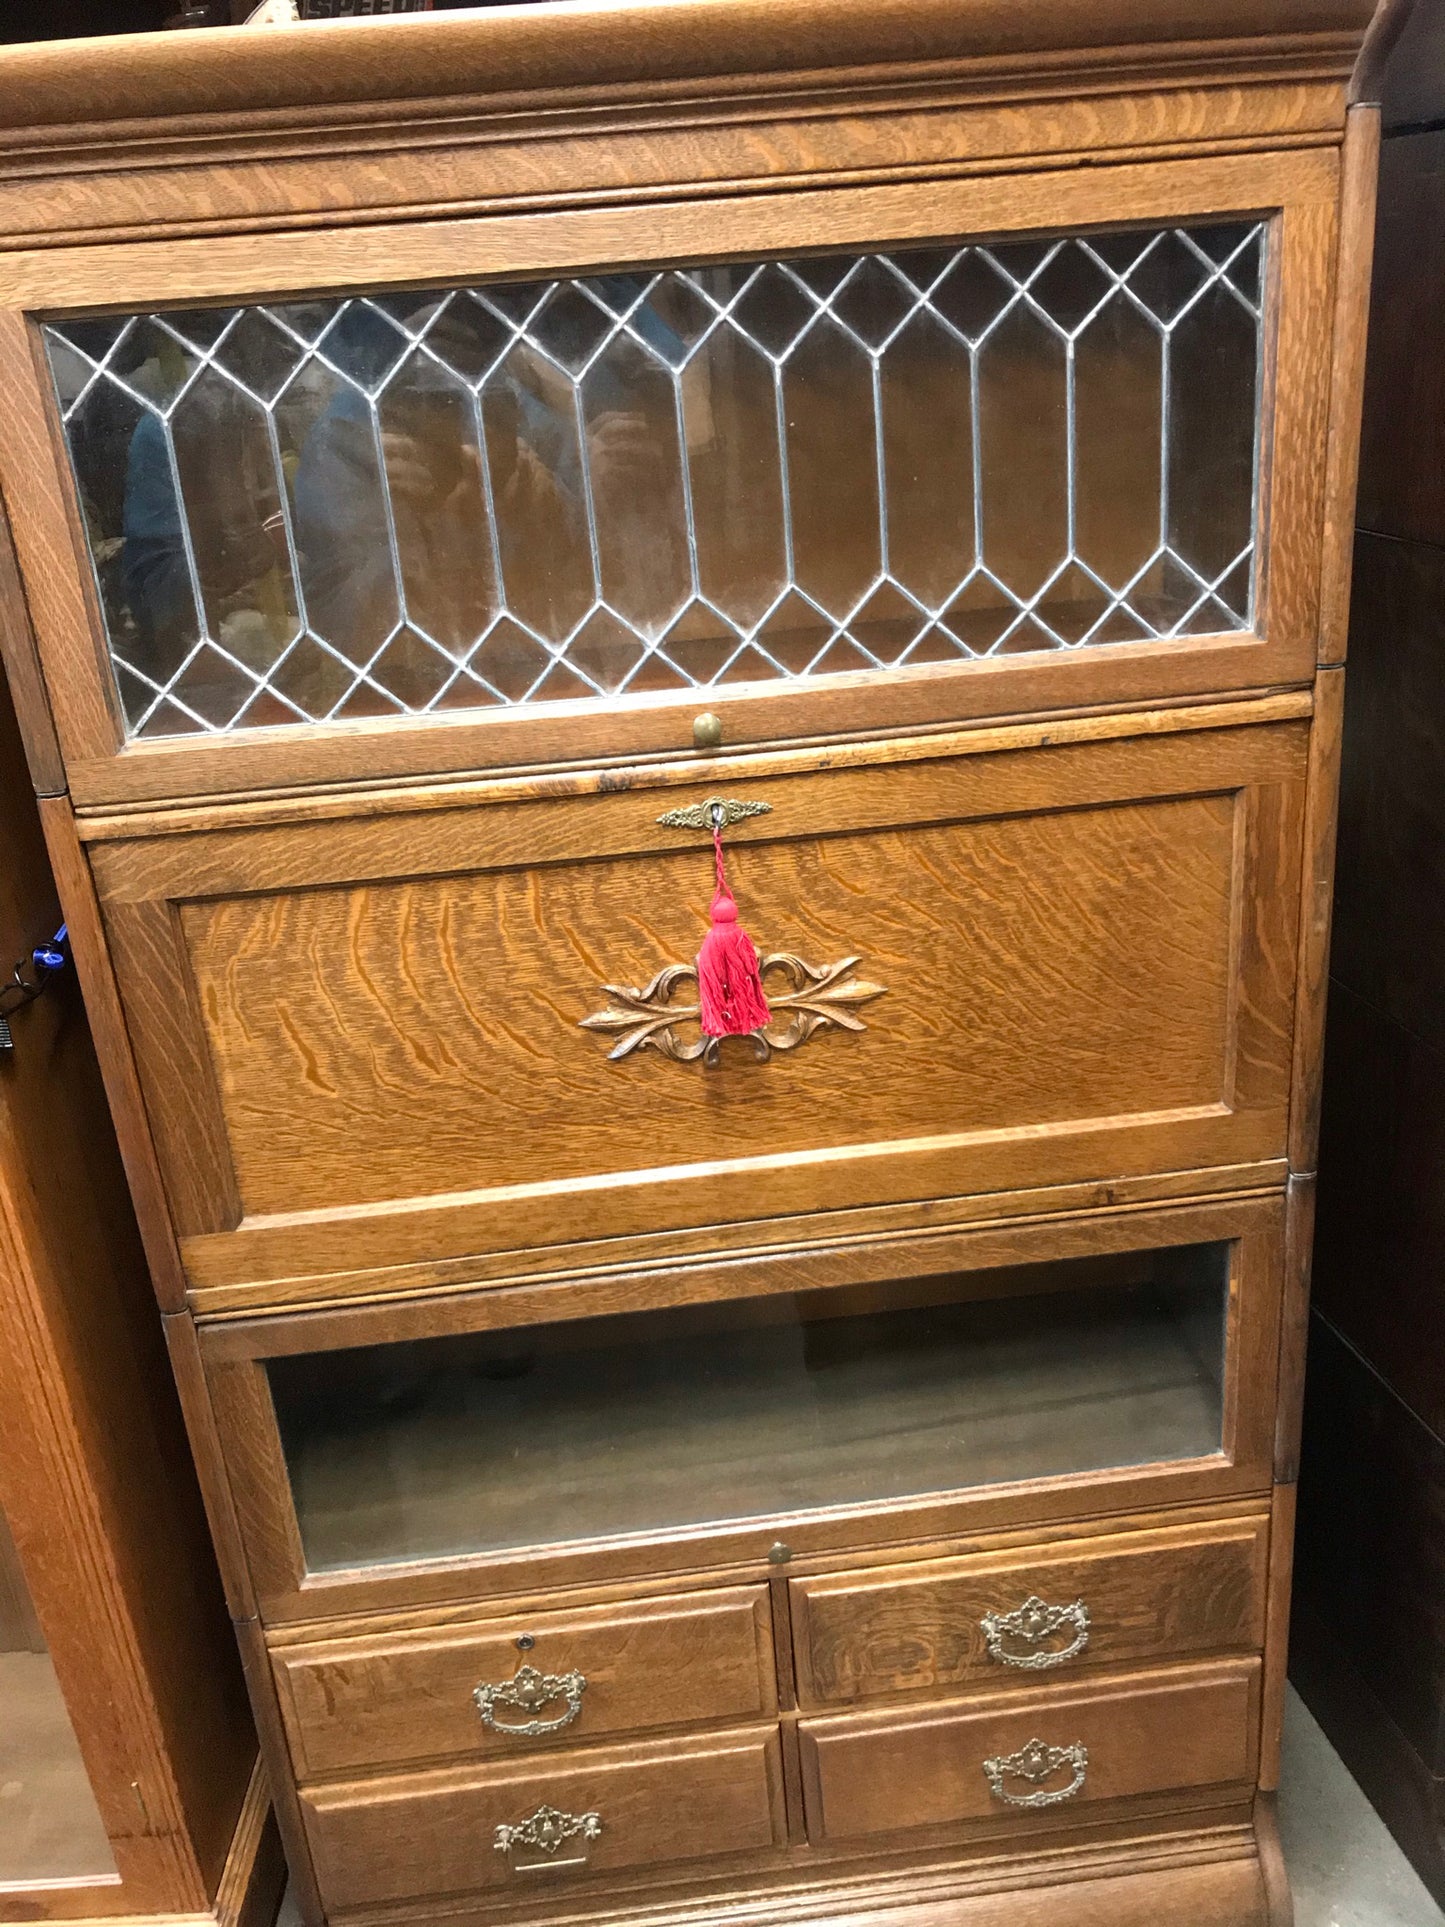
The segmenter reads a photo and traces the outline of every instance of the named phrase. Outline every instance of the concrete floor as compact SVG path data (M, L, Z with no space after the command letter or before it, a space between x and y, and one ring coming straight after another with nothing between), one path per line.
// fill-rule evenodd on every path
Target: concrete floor
M1290 1688L1287 1705L1279 1819L1295 1900L1295 1927L1441 1927L1445 1919L1308 1711ZM288 1892L277 1927L300 1927L299 1911Z
M1295 1927L1439 1927L1445 1918L1293 1689L1287 1700L1279 1809L1281 1832L1295 1900Z

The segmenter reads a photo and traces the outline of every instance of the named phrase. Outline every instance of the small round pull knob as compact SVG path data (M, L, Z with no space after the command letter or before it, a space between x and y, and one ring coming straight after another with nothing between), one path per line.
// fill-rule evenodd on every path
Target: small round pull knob
M696 748L710 750L720 748L723 738L723 726L721 718L713 712L705 712L695 718L693 726L693 738Z
M769 1548L767 1554L768 1562L776 1564L788 1563L792 1557L791 1547L784 1542L778 1541Z

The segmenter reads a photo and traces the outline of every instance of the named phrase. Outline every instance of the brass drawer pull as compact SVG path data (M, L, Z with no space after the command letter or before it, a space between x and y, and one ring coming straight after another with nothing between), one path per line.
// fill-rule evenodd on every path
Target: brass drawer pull
M548 1857L543 1863L523 1861L516 1863L519 1870L529 1864L570 1864L587 1858L587 1844L599 1837L602 1830L602 1821L598 1813L570 1814L544 1803L526 1820L513 1825L499 1824L495 1830L493 1844L496 1851L511 1855L518 1850ZM556 1858L562 1847L572 1841L578 1842L578 1851L560 1863Z
M1088 1609L1081 1599L1065 1606L1050 1606L1033 1594L1020 1607L1008 1613L987 1613L980 1622L990 1657L1001 1664L1031 1670L1054 1668L1078 1656L1087 1646L1091 1621ZM1066 1627L1073 1627L1071 1643L1060 1649L1041 1648L1040 1643ZM1020 1652L1010 1648L1005 1641L1018 1641L1034 1650Z
M1081 1743L1054 1747L1034 1738L1015 1754L986 1760L982 1765L993 1795L1001 1803L1016 1807L1034 1809L1049 1807L1073 1798L1084 1788L1088 1762L1087 1748ZM1068 1766L1073 1776L1068 1786L1044 1790L1042 1783ZM1025 1793L1011 1791L1004 1782L1011 1777L1021 1779L1039 1790Z
M479 1684L475 1689L473 1697L483 1724L497 1733L518 1737L537 1737L562 1730L578 1717L587 1682L584 1675L574 1670L560 1676L545 1674L530 1665L522 1665L509 1682ZM518 1723L497 1720L495 1715L497 1706L512 1707L525 1713L536 1714L544 1707L564 1696L567 1702L564 1710L552 1719L534 1718Z

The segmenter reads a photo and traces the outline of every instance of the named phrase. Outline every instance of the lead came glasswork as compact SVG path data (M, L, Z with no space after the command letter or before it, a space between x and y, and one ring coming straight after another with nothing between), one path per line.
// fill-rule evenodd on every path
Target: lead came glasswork
M1246 629L1253 618L1264 226L1238 222L1022 242L904 250L55 323L45 329L127 729L140 737L675 691Z

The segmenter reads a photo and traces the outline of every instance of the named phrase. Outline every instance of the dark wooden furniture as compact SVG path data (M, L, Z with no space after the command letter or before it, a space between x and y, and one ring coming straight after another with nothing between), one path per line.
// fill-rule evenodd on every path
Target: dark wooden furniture
M1439 1342L1445 1202L1439 1156L1445 1027L1438 875L1445 686L1440 671L1445 574L1445 9L1421 8L1388 65L1351 627L1351 694L1346 709L1336 917L1326 1055L1328 1067L1300 1507L1300 1557L1293 1668L1308 1702L1438 1898L1445 1904L1445 1635L1441 1521L1445 1506L1445 1367Z
M10 1019L13 1047L0 1053L0 1782L0 1920L214 1922L219 1927L267 1927L280 1899L282 1860L216 1569L141 1249L78 991L68 972ZM55 931L60 914L9 695L0 676L0 953L9 969ZM18 617L12 574L6 619Z
M1271 1819L1281 1715L1348 563L1377 115L1348 95L1368 0L1304 0L1282 21L1226 0L1154 8L912 0L881 7L696 0L215 34L9 61L0 147L0 471L33 631L8 638L29 748L304 1905L316 1920L826 1919L1284 1922L1289 1902ZM709 1047L691 991L721 815L743 919L762 943L770 1025Z

